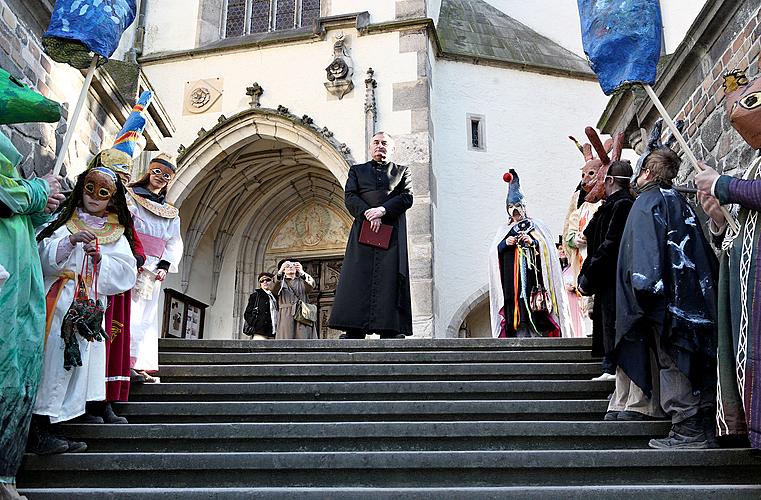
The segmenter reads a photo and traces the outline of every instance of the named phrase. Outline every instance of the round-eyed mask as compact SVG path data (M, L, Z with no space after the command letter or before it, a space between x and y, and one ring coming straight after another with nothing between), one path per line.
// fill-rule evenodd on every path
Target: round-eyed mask
M89 171L85 178L84 188L84 192L95 199L104 200L110 200L117 191L117 175L111 170L104 167L96 167Z

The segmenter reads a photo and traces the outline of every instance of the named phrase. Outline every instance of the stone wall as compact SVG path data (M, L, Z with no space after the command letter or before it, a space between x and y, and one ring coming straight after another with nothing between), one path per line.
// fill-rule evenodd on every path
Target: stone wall
M83 80L82 74L69 66L53 62L43 51L40 41L43 28L33 5L41 2L29 0L24 9L6 0L0 0L0 66L31 88L62 104L62 118L59 123L49 124L36 123L1 126L0 130L8 136L24 157L20 167L23 175L30 176L33 172L39 175L49 172L55 163L55 157L61 146L66 129L66 121L69 111L75 105ZM120 127L95 94L91 93L81 116L63 170L73 175L83 170L88 160L101 149L104 142L113 140Z
M695 66L697 71L703 72L704 76L684 102L676 117L686 121L688 127L686 133L691 148L696 155L703 158L712 166L729 175L739 175L749 165L756 154L731 126L726 115L724 93L722 85L725 72L737 69L747 69L747 76L751 79L758 76L761 62L759 55L761 51L761 11L755 2L746 2L745 6L737 10L734 16L713 45ZM690 174L691 166L685 165L680 177L685 178Z

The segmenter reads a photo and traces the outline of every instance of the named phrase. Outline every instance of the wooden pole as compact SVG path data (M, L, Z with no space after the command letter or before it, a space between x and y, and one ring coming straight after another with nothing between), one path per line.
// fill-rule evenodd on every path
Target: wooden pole
M650 85L643 85L648 95L661 115L664 121L675 137L685 155L697 171L701 172L705 169L700 164L688 145L685 139L678 129L660 100ZM726 221L730 227L735 233L739 233L739 227L734 219L725 206L720 206Z
M53 175L59 175L70 143L72 139L80 115L96 70L100 55L95 54L87 72L83 87L73 113L70 118L64 140L53 170Z

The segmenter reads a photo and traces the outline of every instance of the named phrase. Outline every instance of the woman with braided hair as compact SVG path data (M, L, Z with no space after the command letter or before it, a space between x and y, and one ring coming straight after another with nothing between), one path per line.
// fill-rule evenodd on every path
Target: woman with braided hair
M105 309L105 297L126 291L134 287L137 271L131 217L126 202L124 186L113 171L103 166L96 159L97 165L80 175L73 192L63 205L56 219L39 233L38 240L46 293L46 314L45 345L42 375L34 406L28 446L29 451L40 454L84 451L86 444L69 440L51 425L77 418L85 413L87 401L103 401L105 397L105 342L109 338L103 328L103 313Z

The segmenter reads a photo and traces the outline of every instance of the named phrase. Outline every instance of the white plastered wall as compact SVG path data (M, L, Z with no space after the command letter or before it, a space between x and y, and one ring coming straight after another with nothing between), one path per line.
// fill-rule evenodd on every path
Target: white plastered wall
M321 127L326 126L334 133L336 140L347 143L358 163L365 160L364 109L365 95L364 80L367 67L373 67L377 81L376 98L378 109L378 128L394 134L409 134L411 129L410 111L393 111L393 83L417 80L416 53L399 54L399 34L394 32L358 37L355 30L344 30L350 38L351 56L354 62L354 90L341 100L327 93L323 85L326 74L324 69L332 59L333 32L323 41L283 46L233 53L219 53L204 57L163 62L145 65L144 69L162 103L178 128L175 135L163 143L166 150L174 152L181 143L188 147L196 138L200 128L212 129L221 113L230 116L249 108L250 97L246 95L246 88L256 81L263 87L262 106L272 108L282 105L298 116L308 114ZM226 251L215 304L207 310L205 333L210 338L229 338L234 326L233 319L234 285L240 234L236 234ZM221 112L183 116L183 96L186 81L218 77L225 79ZM198 245L187 294L208 304L213 258L213 240L216 230L213 226ZM165 286L180 290L179 275L170 275ZM184 203L194 206L196 202L191 197ZM182 216L193 211L182 210Z
M545 222L555 235L560 233L570 198L578 181L583 159L567 135L583 139L585 126L595 124L607 102L597 83L505 69L440 60L436 63L433 106L436 146L434 150L435 203L434 212L434 268L436 323L437 336L445 336L452 317L468 297L488 282L488 253L496 228L504 221L507 186L502 180L503 173L513 167L519 173L529 215ZM468 113L486 116L486 152L468 151L466 117Z

